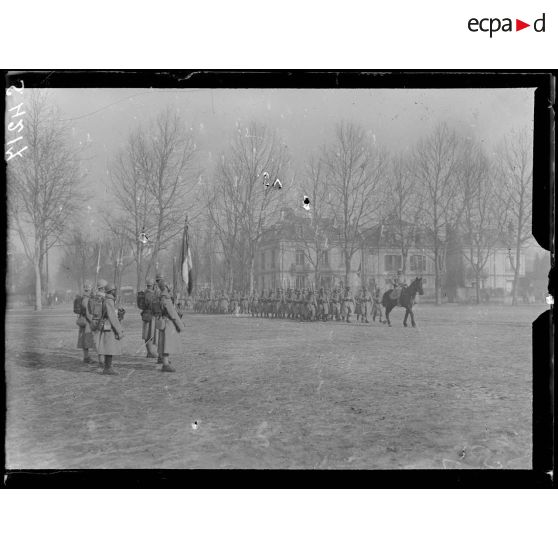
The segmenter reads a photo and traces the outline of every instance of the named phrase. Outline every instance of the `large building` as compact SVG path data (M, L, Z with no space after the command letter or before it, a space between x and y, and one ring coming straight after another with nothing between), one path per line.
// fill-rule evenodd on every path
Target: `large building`
M256 289L284 288L329 287L345 283L345 260L339 238L339 229L333 219L322 219L319 224L314 223L308 213L296 212L291 209L283 209L279 220L275 225L264 232L256 255L255 279ZM425 297L434 296L434 267L432 243L425 232L414 233L407 247L406 262L403 262L402 250L397 241L397 236L385 226L376 225L363 232L351 258L351 272L347 278L353 289L364 284L371 288L376 285L383 290L389 288L392 279L400 269L404 269L407 281L418 275L423 277ZM466 256L469 249L463 239L459 239L448 253L443 293L451 299L471 296L468 290L475 288L475 276ZM481 276L481 289L502 290L502 294L512 290L514 273L508 248L500 241L491 250ZM520 264L520 277L525 274L525 258L522 253Z

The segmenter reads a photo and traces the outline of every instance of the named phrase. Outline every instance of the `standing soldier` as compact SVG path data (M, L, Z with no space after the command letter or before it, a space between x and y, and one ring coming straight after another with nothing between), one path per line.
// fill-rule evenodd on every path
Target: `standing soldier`
M144 295L144 307L141 313L142 323L142 338L145 342L147 353L146 358L157 358L157 353L156 349L157 345L157 331L155 327L155 318L152 309L152 305L155 295L153 281L148 279L146 282L146 289Z
M330 298L330 310L332 322L334 320L339 321L339 308L337 288L335 287L334 287L331 293Z
M308 291L307 301L306 308L306 312L307 320L311 321L315 321L316 317L317 307L316 296L317 292L310 288Z
M98 356L98 364L99 368L104 368L103 359L101 354L98 350L99 345L100 329L101 321L103 310L103 305L105 297L105 289L108 284L106 280L102 279L98 279L95 292L89 301L91 317L91 327L94 338L94 342L97 348Z
M120 341L124 335L120 322L118 319L115 308L116 288L114 284L108 284L105 288L105 297L103 303L103 310L100 325L98 348L99 355L104 355L104 367L103 374L110 375L116 375L117 373L112 367L112 360L113 356L121 355L121 350Z
M92 317L90 310L91 286L87 281L83 286L83 294L80 301L79 308L79 316L76 323L79 327L77 348L81 348L83 351L83 362L90 364L92 361L89 355L89 349L95 349L95 343L91 327Z
M374 322L377 314L379 316L379 322L382 323L382 315L381 294L380 287L376 287L374 291L373 301L372 314L372 318Z
M355 312L357 324L361 319L362 313L362 310L361 295L357 295L355 298Z
M351 289L348 285L345 289L345 295L343 301L342 311L344 318L350 324L350 316L353 314L355 306L355 301L353 296L351 292Z
M367 290L367 289L364 285L362 289L361 303L362 321L369 323L368 317L372 309L372 302L373 304L372 298Z
M323 321L327 321L329 312L329 305L327 293L324 292L324 288L321 286L318 298L318 319L321 319Z
M234 289L230 297L229 309L229 313L236 315L238 312L238 298L237 293Z
M161 291L159 298L161 313L156 326L159 331L158 351L163 363L162 372L175 372L175 370L171 365L169 359L170 354L178 352L180 348L180 339L178 334L184 330L184 325L179 317L173 304L171 298L168 288L164 280L159 281L159 287Z
M285 297L285 301L287 304L287 318L292 320L294 316L293 315L293 292L290 286L287 290L287 296Z

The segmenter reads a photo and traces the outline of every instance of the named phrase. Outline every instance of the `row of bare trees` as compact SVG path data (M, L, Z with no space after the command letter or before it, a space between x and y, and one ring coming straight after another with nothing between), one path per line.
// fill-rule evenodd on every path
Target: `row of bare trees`
M272 229L279 219L282 206L299 206L304 192L311 199L311 210L297 240L305 252L307 262L319 273L321 257L331 237L330 223L335 223L335 242L343 256L346 283L353 270L354 257L363 246L363 233L375 224L382 224L399 247L404 268L410 251L420 230L434 265L436 303L440 302L452 233L467 239L464 255L475 278L477 292L491 252L498 243L508 242L510 263L515 271L514 297L516 301L521 248L529 237L531 216L531 146L527 133L518 134L489 154L473 139L463 137L443 123L408 152L391 155L376 143L376 139L354 123L342 122L336 126L333 139L310 157L299 182L293 174L286 148L276 133L259 122L235 129L227 148L212 168L206 168L203 179L197 160L195 144L178 118L166 111L150 127L136 130L111 168L111 180L120 212L118 221L131 245L136 264L138 286L159 260L162 249L171 246L182 225L182 215L187 211L197 216L194 241L205 254L199 260L198 274L211 278L220 275L220 283L226 288L254 289L257 251L265 231ZM146 248L136 240L142 230L148 230L153 237L149 261L143 266L142 251ZM285 187L281 189L272 187L277 177Z
M35 308L41 311L45 290L42 279L48 276L47 263L48 254L52 247L61 243L68 225L80 212L87 197L81 186L85 175L81 163L82 154L69 140L68 130L62 123L59 112L48 101L46 94L40 91L28 91L22 109L25 120L25 140L28 148L22 157L15 157L7 163L8 222L9 232L17 236L34 271Z
M514 298L516 302L521 249L530 236L532 150L528 132L519 133L488 154L479 143L442 124L407 151L393 155L377 144L375 136L353 123L341 122L335 128L333 138L309 158L299 180L294 174L287 149L275 132L259 122L236 128L225 151L211 167L203 164L192 134L177 114L169 110L131 131L126 143L110 164L108 180L113 201L99 208L107 234L90 239L78 225L87 199L84 189L80 153L73 147L66 128L42 94L33 92L27 100L27 154L8 163L8 192L9 226L18 236L35 271L36 308L41 306L41 275L48 250L56 244L66 246L62 265L71 270L77 284L97 271L95 255L103 242L101 267L135 268L136 287L141 288L146 276L156 272L160 261L171 261L188 213L197 274L212 278L220 274L223 287L254 290L256 256L262 237L279 219L282 206L300 206L303 194L309 197L312 205L298 242L305 249L307 261L319 272L321 255L331 240L330 224L334 222L334 241L342 254L347 282L366 231L379 223L387 229L401 251L403 266L419 231L425 231L430 257L434 261L436 301L440 302L451 233L460 232L467 240L466 258L479 285L491 251L504 238L508 242L510 264L515 271Z

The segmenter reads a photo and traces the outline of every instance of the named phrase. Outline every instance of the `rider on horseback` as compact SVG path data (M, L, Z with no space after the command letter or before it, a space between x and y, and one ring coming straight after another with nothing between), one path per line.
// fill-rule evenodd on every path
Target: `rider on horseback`
M402 269L399 269L396 275L392 278L393 288L392 292L390 293L390 297L395 300L398 299L402 291L403 287L406 287L407 285L404 274Z

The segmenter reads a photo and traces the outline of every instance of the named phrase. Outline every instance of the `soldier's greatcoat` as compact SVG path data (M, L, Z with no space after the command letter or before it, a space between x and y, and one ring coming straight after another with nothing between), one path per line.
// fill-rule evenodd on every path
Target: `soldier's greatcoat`
M85 325L79 327L78 335L77 348L82 349L91 349L95 348L95 343L93 334L91 328L91 318L92 318L89 308L90 294L83 294L81 302L81 311L80 316L86 319Z
M162 317L163 329L159 331L158 350L160 357L164 354L176 354L181 348L179 333L184 330L184 325L177 313L170 297L169 293L166 289L161 292L160 300L162 311Z
M341 307L341 314L347 318L351 316L354 312L355 306L355 302L354 298L351 294L350 291L346 291Z
M106 332L102 326L99 333L98 348L98 353L101 355L107 355L112 356L117 355L121 355L121 346L119 337L122 335L123 331L115 310L115 297L110 293L105 296L103 303L103 317L101 321L110 324L110 330Z
M368 291L363 291L361 297L361 312L364 319L368 321L368 317L371 312L372 308L372 297Z
M153 316L151 309L151 300L154 295L154 290L147 288L146 293L146 309L142 310L141 314L142 318L142 339L145 341L150 341L154 344L158 343L157 342L156 336L155 321L155 316ZM151 293L149 297L147 293Z

